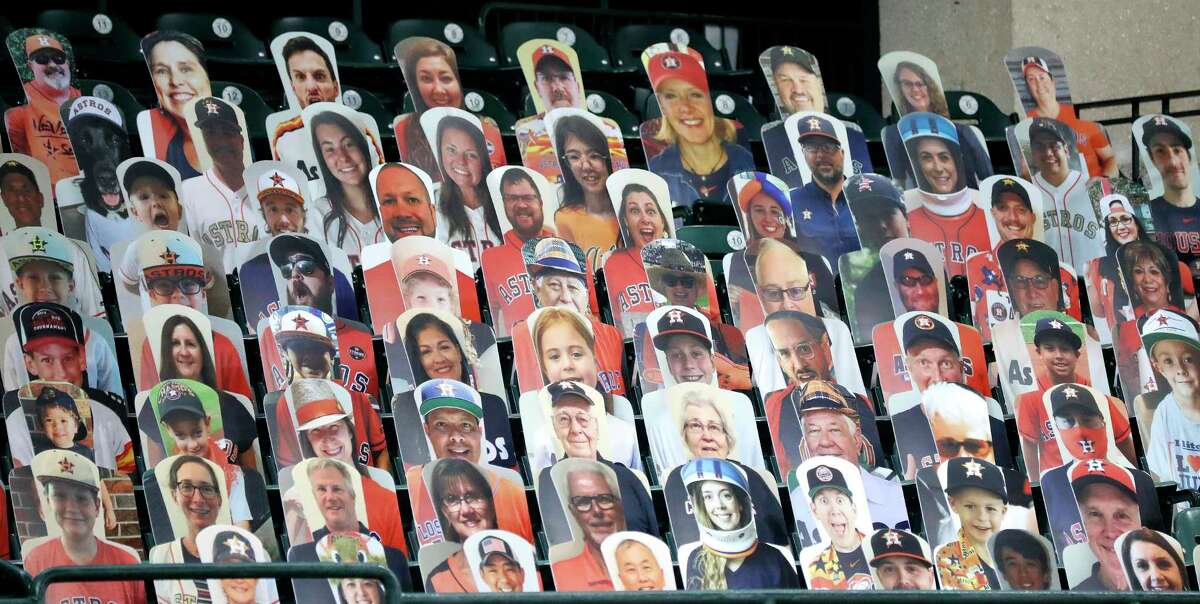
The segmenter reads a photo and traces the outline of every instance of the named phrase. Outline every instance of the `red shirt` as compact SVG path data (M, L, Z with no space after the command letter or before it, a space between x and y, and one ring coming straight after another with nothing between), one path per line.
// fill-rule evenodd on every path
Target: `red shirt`
M143 604L147 601L144 583L140 581L116 582L56 583L49 585L44 602L56 604L75 604L81 602L89 604ZM35 576L46 568L77 565L69 556L62 544L61 538L53 538L35 547L24 560L25 570ZM139 563L138 557L106 541L97 539L97 552L87 566L102 565L135 565Z
M935 245L943 254L945 261L945 267L950 276L966 275L966 259L976 252L990 250L990 243L984 210L972 203L967 210L956 216L939 216L923 206L912 210L907 214L911 236Z
M503 234L503 244L483 250L481 261L486 294L492 314L492 323L495 327L497 337L507 337L512 325L525 319L534 311L534 303L532 293L532 283L528 275L521 251L524 243L512 229ZM553 232L544 228L537 236L541 237L554 236Z
M1039 467L1043 470L1059 467L1064 464L1056 437L1056 433L1053 422L1046 413L1042 398L1046 388L1031 392L1026 392L1019 397L1016 413L1016 420L1019 434L1025 439L1037 441L1039 448ZM1120 443L1131 437L1131 428L1124 411L1114 403L1112 397L1108 397L1109 413L1115 442Z
M242 395L252 401L256 399L247 380L247 373L242 364L240 356L230 340L220 332L212 332L214 351L213 361L217 380L216 389ZM161 381L150 345L150 338L148 337L143 340L139 390L148 390Z
M385 460L389 454L381 420L366 394L352 391L350 395L352 403L355 429L355 439L359 448L354 454L356 462L360 462L362 457L369 458L364 465L378 466L381 455ZM276 409L276 420L280 435L294 435L286 438L278 438L276 446L277 463L280 468L296 464L301 460L297 431L293 426L291 408L286 398L281 397Z

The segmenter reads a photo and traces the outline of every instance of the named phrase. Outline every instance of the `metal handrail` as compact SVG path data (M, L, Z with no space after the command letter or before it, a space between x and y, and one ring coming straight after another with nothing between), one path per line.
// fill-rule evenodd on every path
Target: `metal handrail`
M314 562L294 563L273 562L267 563L207 564L159 564L80 566L63 566L46 569L33 578L34 602L44 602L47 590L51 584L65 582L86 582L168 580L186 579L193 580L253 578L260 579L270 578L275 579L363 578L377 580L383 583L386 601L390 604L401 604L401 588L399 580L391 571L382 566L362 564L337 564Z
M1176 604L1184 600L1195 601L1195 592L1131 592L1021 591L938 591L935 596L931 591L864 591L851 594L816 590L733 590L718 592L677 591L660 592L546 592L515 595L506 593L505 599L538 604L554 604L570 602L574 604L610 604L619 602L623 604L694 604L699 600L719 602L726 604L762 603L767 604L825 604L839 597L852 597L853 601L871 604L928 604L932 595L941 604L1123 604L1133 602L1141 604ZM446 595L412 593L401 596L406 604L418 602L445 602ZM466 597L485 597L491 594L466 594Z

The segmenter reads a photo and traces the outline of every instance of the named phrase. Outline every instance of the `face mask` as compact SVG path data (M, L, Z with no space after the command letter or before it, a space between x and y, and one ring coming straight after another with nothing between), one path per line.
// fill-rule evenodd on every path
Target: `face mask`
M1107 454L1107 436L1105 427L1095 428L1074 427L1067 429L1058 429L1058 437L1065 446L1072 457L1076 459L1086 459L1105 458Z

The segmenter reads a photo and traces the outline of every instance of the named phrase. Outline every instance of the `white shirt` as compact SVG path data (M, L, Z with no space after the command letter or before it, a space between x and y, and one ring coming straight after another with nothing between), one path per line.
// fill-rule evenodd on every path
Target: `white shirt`
M113 247L119 241L130 240L138 235L140 224L130 217L121 218L118 214L111 212L104 216L87 208L84 212L85 232L85 238L91 247L97 263L97 269L101 272L111 272L110 254Z
M387 241L380 221L376 219L363 223L353 216L347 213L345 217L347 227L340 242L338 238L338 232L342 229L343 217L333 219L323 233L324 240L332 247L342 249L348 255L352 265L357 264L363 248L373 244ZM331 205L327 198L323 198L317 202L325 206Z
M503 244L503 240L488 228L486 220L486 206L481 204L479 208L472 209L463 205L471 225L474 243L469 242L458 232L451 236L449 219L439 206L435 238L447 244L456 249L461 249L467 252L471 259L473 268L478 269L482 250Z
M1200 488L1200 472L1194 469L1193 460L1200 460L1200 423L1192 422L1185 417L1173 393L1165 397L1154 412L1151 430L1151 442L1145 445L1149 470L1161 481L1175 480L1180 489L1193 489Z
M114 411L100 403L92 401L90 405L92 417L92 430L94 461L99 466L117 472L117 458L132 441L121 420ZM16 466L29 466L35 453L25 413L17 408L4 419L9 442L9 449Z
M215 173L215 168L211 168L200 175L183 181L180 187L180 198L184 211L184 220L190 236L198 241L208 244L221 251L226 273L231 273L234 266L234 253L238 246L255 241L265 232L265 224L258 202L247 195L244 186L236 191L231 190Z
M1057 251L1060 260L1073 266L1079 275L1086 274L1088 262L1093 259L1105 255L1105 228L1100 222L1086 189L1087 178L1079 172L1072 170L1058 187L1052 185L1039 173L1034 175L1033 182L1043 192L1045 225L1045 242Z
M68 238L71 244L73 271L73 278L75 283L74 300L64 300L63 305L73 309L83 317L105 317L106 313L100 288L94 267L83 247L85 243ZM3 293L3 305L0 305L0 317L9 316L14 308L22 304L19 299L14 275L2 245L0 245L0 289Z
M866 396L866 389L858 365L858 361L848 327L839 319L831 317L822 317L831 345L833 376L837 383L851 392ZM747 331L745 339L752 369L755 384L764 397L770 393L786 388L787 384L774 353L774 349L764 323Z
M555 435L550 427L544 425L542 410L536 391L522 396L519 402L522 426L531 469L535 477L543 469L553 464L556 458L551 440ZM622 419L611 414L606 414L599 455L610 462L622 464L631 469L642 471L642 464L633 422Z

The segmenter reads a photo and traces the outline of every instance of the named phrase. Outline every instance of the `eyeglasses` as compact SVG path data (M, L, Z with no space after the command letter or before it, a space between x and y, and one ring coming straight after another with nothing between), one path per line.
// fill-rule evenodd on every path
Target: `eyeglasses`
M294 270L299 271L301 275L306 277L314 274L321 267L316 261L310 258L304 258L293 262L285 263L279 267L280 274L285 279L290 279Z
M502 197L506 203L534 203L540 201L540 197L536 194L523 194L519 195L511 194L503 194Z
M148 283L148 287L152 292L161 297L167 297L173 295L176 290L180 291L184 295L190 296L198 294L203 287L203 283L199 279L185 277L180 279L156 279Z
M969 455L973 457L980 457L985 456L992 450L992 443L983 439L965 439L961 440L950 438L944 438L936 441L936 445L939 456L943 459L947 459L959 456L960 451L964 451Z
M470 422L463 422L457 423L445 421L436 421L429 425L432 430L437 433L445 435L455 433L466 435L474 434L478 428L477 424Z
M443 495L440 501L442 506L451 511L455 511L461 508L464 504L471 508L478 507L485 502L485 498L477 493L471 492L463 495Z
M802 144L803 151L808 154L823 154L827 155L835 153L840 149L840 145L829 142L822 142L820 143L806 143Z
M592 496L571 496L568 501L574 509L579 512L587 512L593 509L593 504L600 510L610 510L614 508L618 500L616 496L612 494L603 494Z
M665 275L662 278L664 285L669 288L681 287L686 288L693 288L696 284L696 278L691 276Z
M575 152L573 151L565 153L562 157L567 160L567 162L573 165L577 165L586 160L591 163L603 163L606 158L604 155L598 152L592 151L585 153Z
M809 341L801 341L793 346L790 351L797 356L804 359L811 359L815 357L817 350L817 348L815 344Z
M1043 275L1033 277L1016 276L1011 279L1012 286L1019 289L1028 289L1032 287L1039 290L1043 290L1048 287L1052 280L1051 278Z
M1134 221L1133 216L1126 214L1121 214L1123 215L1108 217L1107 222L1108 226L1113 227L1120 225L1131 225Z
M703 422L699 420L690 420L684 424L685 431L691 434L711 433L714 434L725 434L725 426L716 422Z
M898 280L899 284L905 287L913 287L918 285L923 286L930 286L935 280L934 276L927 274L918 277L914 277L907 275L901 276Z
M67 62L67 58L65 54L55 53L41 53L36 56L30 58L39 65L46 65L52 62L57 65L62 65Z
M555 415L553 419L557 428L569 428L573 422L577 424L581 430L586 430L592 425L592 417L585 413L581 413L573 415L569 413L563 412Z
M782 301L785 293L790 301L799 301L803 300L808 296L809 290L809 286L801 286L799 287L784 288L772 287L765 287L759 292L763 300L771 302L778 302Z
M175 487L179 494L185 497L192 497L198 491L204 499L212 499L219 496L219 490L215 486L208 484L197 485L186 481L178 483Z
M927 88L927 84L922 80L900 80L900 87L905 90L923 89Z

